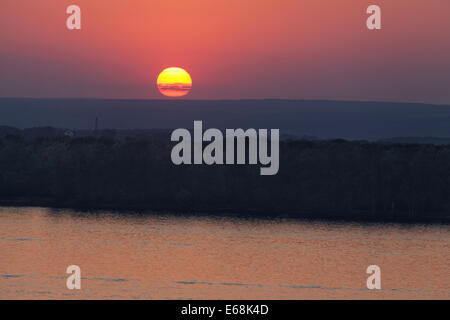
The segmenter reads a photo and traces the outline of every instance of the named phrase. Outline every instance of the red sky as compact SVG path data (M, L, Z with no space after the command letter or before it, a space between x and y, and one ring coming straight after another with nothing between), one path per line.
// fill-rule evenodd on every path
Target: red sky
M283 98L433 102L450 104L450 1L446 0L155 0L0 0L0 97L94 97L117 98L162 98L156 87L156 77L165 67L176 66L185 68L192 75L193 87L187 99ZM82 28L79 32L66 30L66 7L72 4L80 5L82 12ZM371 4L378 4L382 10L382 31L369 31L366 27L366 8Z

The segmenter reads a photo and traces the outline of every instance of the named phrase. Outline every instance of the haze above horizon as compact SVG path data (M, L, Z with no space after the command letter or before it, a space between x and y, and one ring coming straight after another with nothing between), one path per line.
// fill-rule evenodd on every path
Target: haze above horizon
M450 104L450 58L450 21L448 17L450 3L434 0L411 2L407 0L376 0L382 11L382 30L368 31L365 25L367 3L356 0L342 1L318 0L261 0L256 7L252 1L243 3L239 0L218 1L196 0L181 5L178 1L152 1L136 0L131 3L103 0L76 0L82 11L82 29L68 31L65 25L67 1L2 0L0 14L0 40L2 44L0 52L0 97L78 97L162 99L155 81L160 71L169 66L182 66L191 74L195 84L185 99L288 99L415 102Z

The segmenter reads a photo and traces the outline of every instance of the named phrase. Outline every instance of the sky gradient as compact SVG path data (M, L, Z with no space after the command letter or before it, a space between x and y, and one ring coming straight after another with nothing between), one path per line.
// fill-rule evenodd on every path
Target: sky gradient
M0 97L77 97L162 99L155 82L159 73L167 67L178 66L188 70L194 84L191 91L184 99L234 99L257 98L322 99L415 102L450 104L450 0L344 0L213 0L70 0L0 0ZM382 31L369 31L366 27L366 8L371 4L378 4L382 10ZM80 5L82 12L82 30L70 31L66 29L66 7L72 4Z

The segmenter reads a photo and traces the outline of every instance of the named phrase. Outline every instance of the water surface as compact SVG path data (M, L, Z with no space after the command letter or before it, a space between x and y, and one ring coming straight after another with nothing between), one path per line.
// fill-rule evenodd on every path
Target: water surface
M254 220L226 218L182 217L167 215L137 215L100 212L85 213L69 210L3 207L0 211L0 299L266 299L379 299L383 298L404 299L450 299L450 227L439 225L413 225L331 223L319 222ZM382 290L367 290L365 269L372 264L380 265L382 274ZM66 285L66 268L70 265L80 265L82 275L81 290L67 290Z

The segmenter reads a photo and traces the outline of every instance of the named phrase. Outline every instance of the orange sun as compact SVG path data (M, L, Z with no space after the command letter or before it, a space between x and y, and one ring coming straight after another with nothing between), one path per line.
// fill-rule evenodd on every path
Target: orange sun
M184 69L176 67L171 67L163 70L159 75L157 79L157 85L160 92L164 95L170 97L178 97L185 96L190 90L192 86L192 81L190 76Z

